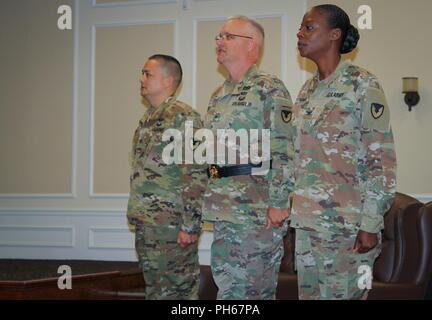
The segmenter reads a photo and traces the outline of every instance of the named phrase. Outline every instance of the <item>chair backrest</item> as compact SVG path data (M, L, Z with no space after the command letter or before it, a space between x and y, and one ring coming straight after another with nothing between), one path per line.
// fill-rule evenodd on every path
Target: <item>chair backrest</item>
M416 259L416 264L410 265L407 262L407 267L404 273L401 274L400 281L413 281L418 285L427 283L430 279L432 270L432 204L426 204L418 211L416 216L412 217L406 212L403 217L404 223L408 222L415 227L406 231L405 235L406 243L406 250L407 254L406 261L411 261L411 259ZM410 256L410 253L415 251L419 252L414 256ZM413 232L415 234L407 234Z
M391 283L409 283L419 285L423 285L425 290L431 274L432 262L432 205L426 205L413 198L403 194L398 193L394 202L390 210L386 213L384 222L385 226L383 237L383 247L382 252L376 261L374 267L374 278L379 281Z
M384 224L382 252L375 262L374 267L374 280L387 283L406 282L418 284L423 284L430 279L432 270L432 202L425 205L416 199L403 193L396 193L395 199L391 207L384 216ZM280 271L283 272L294 273L295 247L295 230L290 227L284 241L284 255L282 259Z
M286 272L291 274L295 273L294 260L295 262L295 229L290 227L289 226L287 234L284 238L284 255L283 255L280 267L280 271L282 272Z
M405 212L416 213L422 205L418 200L405 194L397 193L396 194L393 204L384 216L384 224L382 250L380 255L375 262L374 267L374 279L384 282L397 282L404 264L404 256L403 225L400 220L401 218L401 213Z

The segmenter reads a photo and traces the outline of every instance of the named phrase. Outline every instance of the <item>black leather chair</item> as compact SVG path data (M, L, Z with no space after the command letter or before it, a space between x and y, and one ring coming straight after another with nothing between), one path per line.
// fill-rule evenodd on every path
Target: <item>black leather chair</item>
M412 197L401 193L397 193L394 203L386 214L384 220L385 228L383 234L383 249L374 266L374 279L368 299L425 299L432 272L432 202L424 204ZM282 260L276 297L278 299L298 299L297 280L294 268L294 246L295 230L291 228L284 240L285 253ZM200 299L215 299L217 290L209 266L201 266Z
M373 290L370 291L369 299L423 299L426 294L432 271L432 206L422 204L417 200L404 194L398 193L394 203L385 217L385 223L383 249L374 266L374 275Z

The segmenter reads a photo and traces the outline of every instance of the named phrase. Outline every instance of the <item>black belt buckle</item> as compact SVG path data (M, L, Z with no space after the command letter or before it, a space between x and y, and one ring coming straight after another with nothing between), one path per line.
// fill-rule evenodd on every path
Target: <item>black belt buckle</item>
M253 168L261 168L262 166L262 162L258 164L246 164L233 166L223 167L214 164L210 165L207 169L207 174L209 178L218 179L224 177L236 176L241 175L251 175L253 171L252 172ZM270 160L270 170L272 167L272 160Z
M218 168L216 165L211 165L209 169L208 168L209 177L212 178L220 178Z

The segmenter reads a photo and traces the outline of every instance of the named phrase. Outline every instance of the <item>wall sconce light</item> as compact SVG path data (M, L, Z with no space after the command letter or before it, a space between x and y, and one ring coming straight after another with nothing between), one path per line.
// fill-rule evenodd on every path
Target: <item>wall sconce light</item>
M420 100L420 97L418 93L418 78L416 77L404 77L402 78L403 86L403 91L401 92L405 93L405 96L404 101L408 106L410 111L413 106L417 105Z

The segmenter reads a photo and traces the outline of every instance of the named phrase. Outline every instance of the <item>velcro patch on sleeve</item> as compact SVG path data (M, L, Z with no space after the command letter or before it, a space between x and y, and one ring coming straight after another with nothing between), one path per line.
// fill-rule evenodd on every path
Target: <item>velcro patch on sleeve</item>
M275 109L276 115L276 121L282 124L290 124L292 120L292 103L290 99L282 98L283 97L278 97L274 99L276 104Z
M367 88L365 93L363 106L362 111L362 127L366 129L374 129L383 132L387 132L390 128L390 111L383 91L375 88Z

